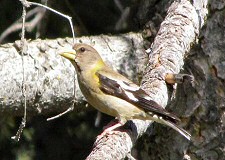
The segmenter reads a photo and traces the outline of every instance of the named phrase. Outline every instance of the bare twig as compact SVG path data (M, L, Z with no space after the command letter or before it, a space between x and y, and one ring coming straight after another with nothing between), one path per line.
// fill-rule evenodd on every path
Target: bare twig
M42 7L47 9L67 19L68 19L68 20L70 24L71 29L73 37L73 43L75 43L75 35L73 27L72 19L73 18L69 16L61 13L61 12L55 10L47 6L43 5L39 3L33 2L28 2L29 5L34 5Z
M40 21L43 17L44 15L44 11L43 13L42 8L38 7L33 9L28 12L27 12L26 16L26 20L33 16L34 14L35 16L30 22L26 22L25 24L25 28L29 31L32 31L34 28ZM22 27L22 23L20 23L22 19L21 18L19 19L5 30L0 36L0 43L2 43L2 42L8 35L21 29Z
M26 88L25 75L24 58L24 53L27 51L25 50L26 48L25 30L25 22L26 12L26 8L25 3L24 3L21 1L23 5L22 22L22 30L21 41L22 53L21 51L22 57L22 66L23 72L22 89L22 95L24 99L24 116L21 123L19 128L15 136L11 137L13 139L16 141L19 141L23 130L26 125L27 106L26 99Z
M75 108L73 107L69 107L67 110L55 116L48 118L47 121L50 121L58 118L73 110Z
M125 28L126 27L126 23L128 22L126 22L128 17L130 13L130 7L126 7L121 14L121 15L119 19L116 23L115 28L115 30L120 30Z
M120 1L121 0L114 0L115 5L117 6L121 13L124 11L123 7Z
M72 19L73 18L69 16L61 13L60 12L53 9L49 7L39 3L34 2L30 2L26 0L20 0L23 5L23 6L27 7L31 7L29 6L33 5L37 6L42 7L55 13L67 19L68 19L71 29L73 37L73 43L75 43L75 35L73 27ZM36 13L40 13L39 14L35 16L35 17L31 22L27 23L25 23L25 28L29 27L29 30L32 30L43 17L44 16L43 12L40 12L40 9L33 9L33 11L28 14L27 13L27 18L28 18ZM6 37L13 32L17 31L21 29L21 23L18 24L18 22L22 19L20 19L17 21L2 33L0 37L0 44L5 38Z

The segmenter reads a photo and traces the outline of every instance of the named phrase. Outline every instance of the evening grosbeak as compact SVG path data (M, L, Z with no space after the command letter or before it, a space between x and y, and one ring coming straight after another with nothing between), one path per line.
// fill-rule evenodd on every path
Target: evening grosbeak
M104 62L96 50L92 47L86 44L75 44L72 50L67 52L60 53L60 55L68 59L72 63L76 70L79 85L82 92L87 101L95 108L100 111L106 114L116 117L119 121L118 123L108 128L103 132L110 131L116 128L125 124L128 120L135 119L148 120L152 120L165 125L169 126L177 131L189 140L191 139L191 135L186 131L175 124L180 120L173 114L168 112L161 106L151 99L145 91L122 75L115 71L106 64Z

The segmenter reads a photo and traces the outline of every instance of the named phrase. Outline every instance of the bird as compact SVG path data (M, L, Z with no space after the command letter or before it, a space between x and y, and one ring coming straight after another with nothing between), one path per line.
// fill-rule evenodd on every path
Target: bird
M187 131L182 128L178 126L179 118L172 113L169 112L156 102L150 98L146 92L133 82L113 69L108 65L104 62L99 53L91 46L87 44L83 43L77 43L69 50L61 52L60 55L65 58L69 60L75 68L80 89L89 104L90 104L96 109L101 112L114 117L119 121L115 124L105 129L103 132L106 133L124 125L128 120L138 119L143 120L151 120L161 124L163 124L172 128L189 140L191 139L191 135Z

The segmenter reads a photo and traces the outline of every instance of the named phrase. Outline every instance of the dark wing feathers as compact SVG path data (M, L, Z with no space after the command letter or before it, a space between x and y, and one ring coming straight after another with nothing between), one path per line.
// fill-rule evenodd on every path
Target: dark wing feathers
M132 86L128 83L124 81L122 81L123 85L119 82L110 78L99 73L98 74L99 80L101 85L100 89L106 94L112 95L125 100L138 107L142 109L147 112L151 112L154 116L155 113L157 116L160 116L166 120L168 120L174 123L175 123L180 120L173 114L168 112L162 107L154 101L149 99L149 97L147 93L143 90L139 88L134 89L130 89ZM128 93L133 95L136 98L133 98L129 97Z
M168 112L161 106L159 104L152 100L149 100L140 96L137 96L137 97L139 101L135 103L132 103L139 107L148 112L152 112L153 114L157 114L157 116L161 116L162 117L166 120L170 120L171 122L176 123L178 121L180 121L180 119L173 114ZM144 91L141 89L140 89L140 90Z
M119 98L124 99L127 97L124 91L116 81L111 79L107 77L102 75L103 74L98 74L101 86L100 88L104 93L115 96Z

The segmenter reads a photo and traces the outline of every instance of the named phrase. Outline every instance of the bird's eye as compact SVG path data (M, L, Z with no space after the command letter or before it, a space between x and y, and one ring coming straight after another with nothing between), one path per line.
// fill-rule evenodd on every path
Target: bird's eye
M85 52L85 48L83 47L81 47L80 50L81 52Z

